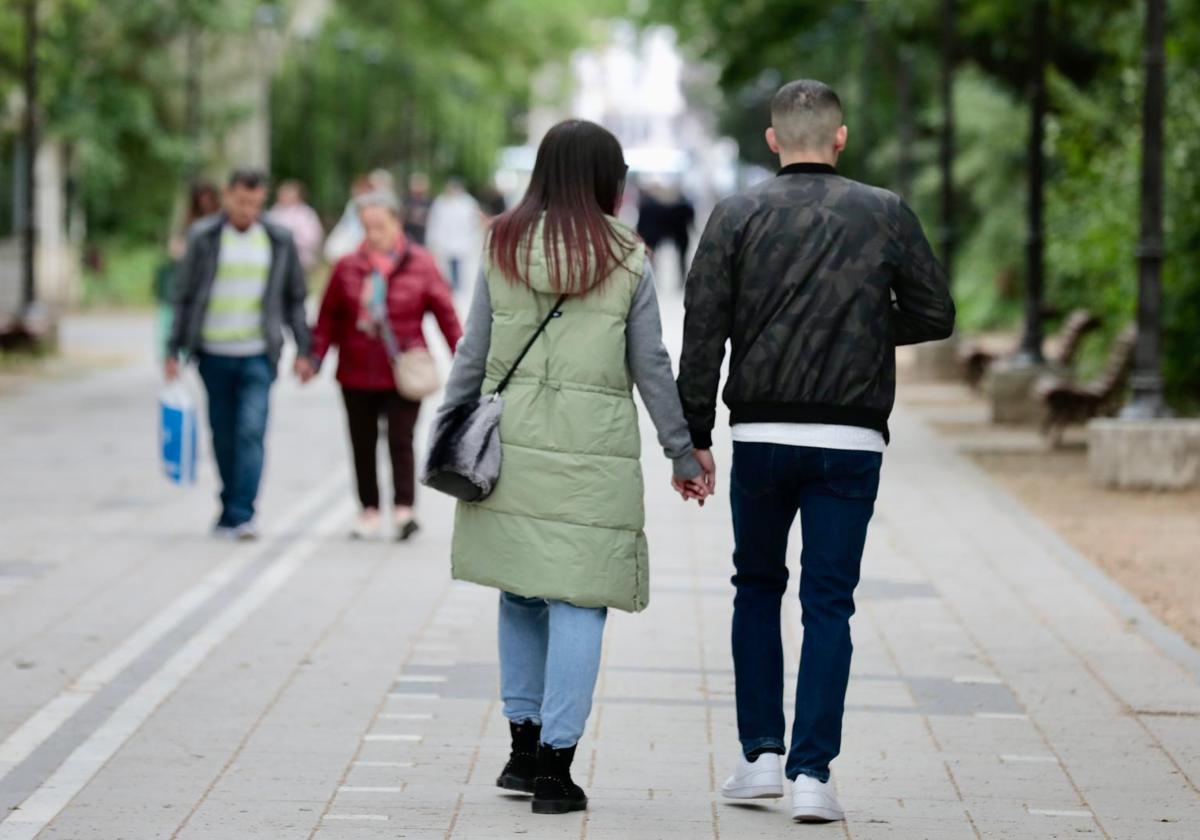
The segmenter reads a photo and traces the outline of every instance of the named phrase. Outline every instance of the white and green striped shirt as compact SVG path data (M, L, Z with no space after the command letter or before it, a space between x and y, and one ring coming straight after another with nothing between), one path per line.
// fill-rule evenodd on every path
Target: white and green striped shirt
M217 269L207 307L202 333L203 352L226 356L251 356L267 352L262 320L262 302L267 283L271 260L271 242L262 224L256 223L243 232L226 223L222 228Z

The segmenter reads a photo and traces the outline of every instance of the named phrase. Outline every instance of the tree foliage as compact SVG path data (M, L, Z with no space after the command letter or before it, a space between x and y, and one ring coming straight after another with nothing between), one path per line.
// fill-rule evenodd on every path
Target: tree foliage
M841 167L851 176L899 187L900 160L910 157L916 169L908 197L925 219L935 219L939 181L936 135L942 120L937 94L941 50L942 0L760 0L737 4L716 0L651 0L649 17L678 25L696 55L718 64L728 107L724 126L741 141L746 158L767 164L771 159L761 140L770 95L783 80L805 76L823 78L842 92L852 139ZM1143 0L1049 0L1049 52L1050 114L1047 127L1047 270L1049 303L1061 310L1087 305L1106 317L1107 338L1132 320L1136 304L1136 247L1138 230ZM955 163L958 245L956 289L965 328L1012 324L1019 315L1024 270L1026 149L1032 3L1021 0L958 0L955 103L958 153ZM1196 264L1200 239L1200 0L1174 0L1169 4L1167 260L1164 277L1166 373L1170 398L1184 408L1200 402L1200 276ZM900 87L907 66L913 82L912 142L904 146Z

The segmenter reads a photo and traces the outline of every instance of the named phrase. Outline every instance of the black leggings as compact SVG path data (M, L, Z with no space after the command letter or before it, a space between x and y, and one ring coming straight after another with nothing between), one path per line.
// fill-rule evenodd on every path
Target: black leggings
M386 416L388 431L388 444L392 467L395 506L410 507L414 504L415 491L413 433L421 404L407 400L394 390L368 390L343 388L359 498L364 509L380 507L376 459L380 415Z

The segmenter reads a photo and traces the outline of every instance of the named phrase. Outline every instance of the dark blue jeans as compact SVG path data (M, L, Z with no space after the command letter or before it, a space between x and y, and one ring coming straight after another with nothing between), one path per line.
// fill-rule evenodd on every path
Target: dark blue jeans
M830 763L840 752L842 720L852 652L849 621L855 609L853 594L859 579L861 557L878 487L882 457L879 453L753 443L734 443L731 501L735 536L735 596L732 635L739 737L745 755L764 748L784 752L783 651L781 636L781 600L788 582L787 537L798 511L801 517L802 537L800 596L804 629L791 743L785 767L789 779L805 774L826 782Z
M239 357L199 354L199 372L207 392L213 449L222 485L220 497L222 509L219 526L236 527L252 520L264 461L264 442L267 425L270 388L275 377L275 370L266 355Z

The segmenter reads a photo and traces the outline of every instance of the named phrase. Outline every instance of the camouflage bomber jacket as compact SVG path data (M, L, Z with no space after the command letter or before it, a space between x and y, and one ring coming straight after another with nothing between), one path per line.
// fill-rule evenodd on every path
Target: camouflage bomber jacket
M803 163L784 167L775 178L720 202L712 214L699 244L687 282L685 334L678 386L695 447L710 448L721 368L727 340L731 342L729 377L722 397L731 410L731 423L825 423L875 428L885 435L895 393L895 346L948 338L954 327L955 309L944 274L913 211L895 194L839 176L833 166Z

